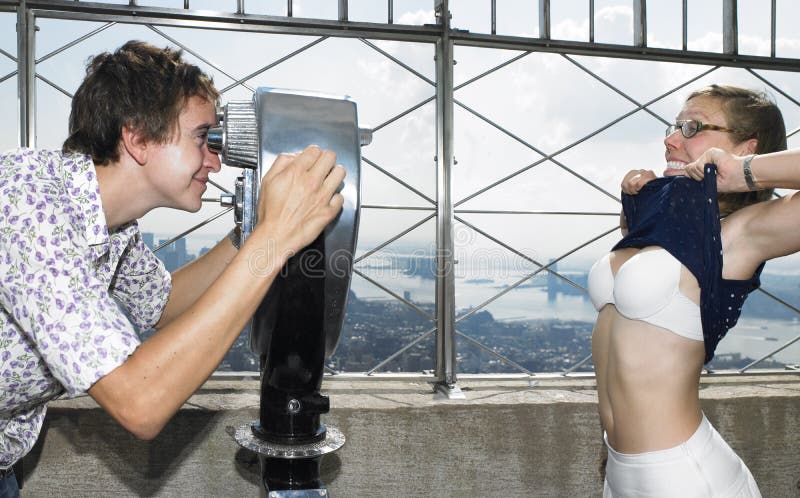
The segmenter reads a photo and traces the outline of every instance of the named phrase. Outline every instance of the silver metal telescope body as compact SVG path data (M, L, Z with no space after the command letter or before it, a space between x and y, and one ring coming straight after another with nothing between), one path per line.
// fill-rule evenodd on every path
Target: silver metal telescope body
M326 281L326 357L335 351L343 322L345 305L358 229L360 201L360 146L371 143L371 130L358 128L356 103L345 97L334 97L312 92L267 88L257 88L252 101L232 101L223 107L221 126L209 129L209 149L220 154L225 164L244 168L243 176L237 179L235 195L226 197L222 204L235 204L236 221L240 224L242 243L250 236L257 222L256 209L261 179L279 154L297 152L312 144L337 152L337 164L345 168L347 174L340 192L345 197L341 215L324 230L326 247L330 249L329 266L335 276ZM251 348L256 355L264 351L263 341L270 332L260 331L251 335Z
M239 428L234 436L240 445L257 452L261 456L263 485L271 493L283 490L324 489L319 478L319 460L322 454L334 451L344 444L344 436L335 428L320 424L320 414L329 412L329 399L320 393L324 361L336 349L342 329L356 243L360 208L360 147L371 142L371 131L358 128L356 103L347 98L293 90L258 88L250 101L231 101L221 109L221 125L209 130L208 149L220 154L225 164L243 168L243 175L237 179L235 193L221 200L222 204L235 206L235 218L240 227L243 242L251 235L258 222L257 209L261 180L279 154L300 152L310 144L335 151L338 163L346 169L346 177L339 191L345 199L342 212L311 245L289 259L254 315L251 323L250 346L261 362L260 420Z

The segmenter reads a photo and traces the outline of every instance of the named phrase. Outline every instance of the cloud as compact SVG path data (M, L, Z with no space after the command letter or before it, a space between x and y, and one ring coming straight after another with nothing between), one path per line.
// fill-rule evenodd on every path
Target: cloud
M800 39L796 38L792 38L778 37L776 40L776 51L780 57L797 57L800 53Z
M608 43L632 43L632 27L633 15L631 7L623 6L608 6L598 9L595 13L595 34L596 40ZM556 39L588 41L590 27L588 17L580 20L573 18L568 18L555 24L551 28L552 38Z
M589 23L588 19L580 21L570 18L551 26L551 36L553 39L572 40L588 40L589 27Z
M704 35L687 41L687 44L690 50L705 52L721 52L723 47L723 38L721 32L706 32Z
M400 16L400 18L396 21L398 24L415 25L432 24L436 22L435 12L432 8L431 10L419 10L411 12L406 12Z
M632 104L558 54L533 53L458 91L455 97L544 152L554 152L634 108ZM433 94L431 87L359 41L332 37L254 79L251 84L315 89L329 93L351 95L357 101L362 125L376 125ZM557 160L611 192L618 191L619 178L628 169L639 167L658 169L663 163L663 124L641 111L558 156ZM457 200L540 159L540 155L457 106L455 152L459 164L453 168L453 194ZM431 197L435 197L436 122L433 104L428 104L377 132L374 144L363 150L364 155ZM466 203L464 207L572 210L607 210L611 200L555 165L545 163ZM312 37L253 34L224 35L221 31L164 29L220 64L233 75L243 75L310 42ZM704 66L647 62L583 56L571 56L638 102L646 102L706 70ZM595 14L597 41L631 44L633 10L627 5L601 7ZM464 82L521 52L457 46L456 78ZM373 40L374 44L433 80L433 48L431 44ZM376 183L364 183L365 196L372 204L426 204L375 170L370 172ZM731 70L718 71L652 106L666 120L677 114L687 91L714 80L751 84L754 78ZM167 214L160 212L144 221L156 232L179 232L200 218L182 213ZM588 40L589 22L586 16L563 20L553 26L553 38ZM393 212L361 233L364 238L378 240L403 228L404 217ZM65 127L67 117L49 109L39 117L41 145ZM395 23L417 25L436 22L432 8L402 13ZM722 44L720 33L708 33L689 41L693 50L720 51ZM543 223L536 236L549 241L542 247L555 253L561 226ZM768 39L744 36L740 37L741 48L754 51L768 50ZM783 37L777 40L779 56L789 52L800 53L800 39ZM319 14L318 2L294 0L295 16ZM60 82L66 74L49 61L38 69ZM13 81L7 81L0 95L15 108ZM495 225L504 230L520 220L497 217ZM221 183L230 186L237 172L226 167ZM45 88L39 95L57 103L59 96ZM230 226L230 217L224 217L217 229L223 234ZM432 238L431 230L420 230L409 237ZM251 51L231 52L231 46L248 46ZM111 28L110 34L130 36L121 28ZM520 24L519 29L530 29L535 20ZM7 16L6 26L13 26L14 16ZM258 64L245 56L256 52ZM210 204L202 214L219 210ZM64 56L87 52L74 49ZM105 33L98 43L110 43ZM596 217L586 223L598 224ZM595 227L587 226L586 235Z
M625 21L632 21L633 17L633 9L629 6L607 6L609 7L604 7L596 11L595 16L595 22L600 21L614 23L620 20ZM630 31L632 31L632 24L627 24L631 27Z

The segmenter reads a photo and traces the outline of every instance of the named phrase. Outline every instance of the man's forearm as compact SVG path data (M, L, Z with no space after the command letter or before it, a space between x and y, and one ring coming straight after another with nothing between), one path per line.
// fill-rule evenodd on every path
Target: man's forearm
M189 308L210 286L220 275L237 253L237 250L226 236L208 252L202 256L178 269L172 273L172 289L166 306L155 328L161 329Z
M256 245L245 246L225 270L187 310L140 345L122 365L96 382L89 390L89 394L124 427L141 439L153 438L185 401L212 373L233 343L248 319L252 315L289 254L275 244L273 251ZM241 284L236 293L230 291L230 287Z

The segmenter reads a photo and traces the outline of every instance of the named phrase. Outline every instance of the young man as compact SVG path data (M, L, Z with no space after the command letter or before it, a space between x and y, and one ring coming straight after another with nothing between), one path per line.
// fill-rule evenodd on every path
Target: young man
M215 124L216 88L200 69L181 60L180 52L130 41L113 53L94 57L72 103L69 136L62 151L15 150L0 155L0 194L6 201L0 213L0 421L0 495L19 496L11 468L35 444L49 400L87 392L124 427L141 439L151 439L216 368L265 294L287 257L311 242L340 211L343 200L336 190L344 176L344 168L334 166L335 154L312 146L296 156L280 155L262 182L257 227L238 251L229 239L171 276L143 242L136 220L156 207L170 207L193 212L199 210L209 175L220 170L219 158L207 149L207 129ZM136 331L156 327L157 333L141 344Z

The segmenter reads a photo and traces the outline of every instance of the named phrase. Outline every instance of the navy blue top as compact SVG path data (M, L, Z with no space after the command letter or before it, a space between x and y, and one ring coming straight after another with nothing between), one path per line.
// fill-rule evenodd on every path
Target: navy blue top
M705 349L705 364L713 358L717 344L736 323L741 313L741 308L748 294L760 286L760 275L765 263L759 266L752 277L747 280L730 280L722 278L722 266L723 262L716 180L716 165L706 164L703 182L699 182L684 176L657 178L646 184L637 195L622 194L623 211L627 220L629 233L611 250L632 247L661 246L682 263L696 278L701 290L700 307Z

